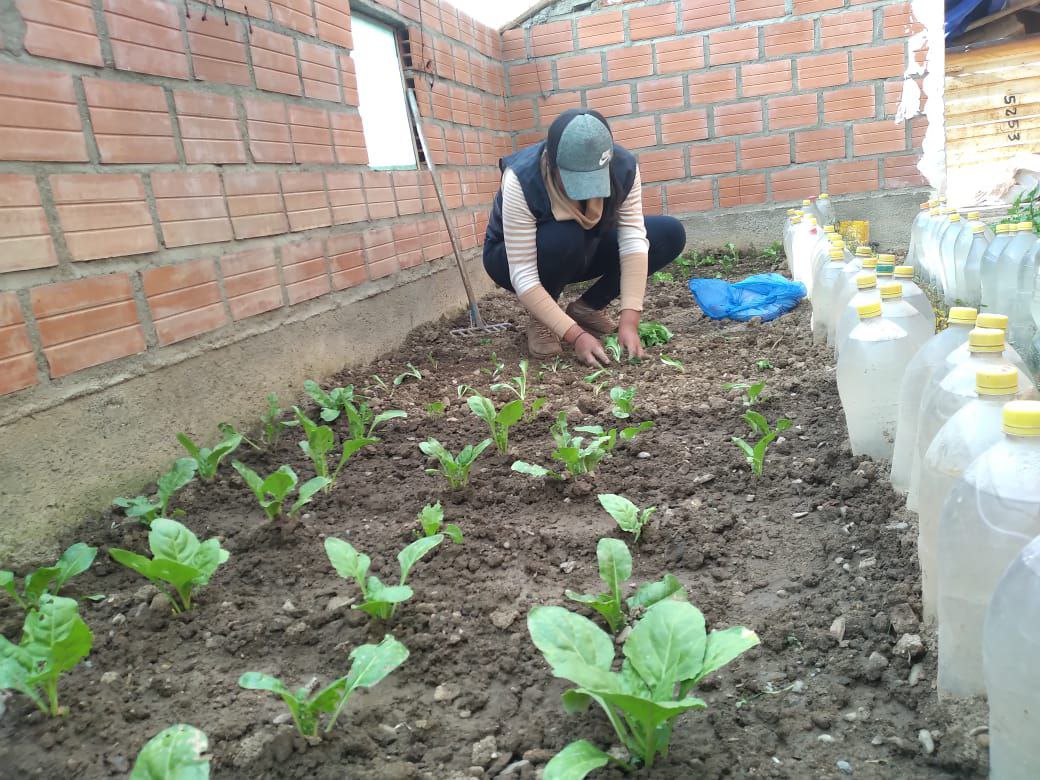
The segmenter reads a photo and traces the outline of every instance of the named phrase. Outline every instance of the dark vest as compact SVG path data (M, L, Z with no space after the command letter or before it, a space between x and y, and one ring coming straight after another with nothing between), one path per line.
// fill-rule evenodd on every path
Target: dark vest
M528 206L538 225L554 221L550 199L541 172L541 160L545 145L544 140L501 159L499 165L502 174L508 168L514 172L522 188ZM637 169L636 158L628 151L615 143L613 157L610 163L612 181L620 183L619 191L613 193L604 205L604 213L609 213L615 198L623 202L629 194L634 183ZM502 218L502 193L500 189L496 196L490 213L485 239L485 245L504 241ZM591 230L599 232L602 222Z

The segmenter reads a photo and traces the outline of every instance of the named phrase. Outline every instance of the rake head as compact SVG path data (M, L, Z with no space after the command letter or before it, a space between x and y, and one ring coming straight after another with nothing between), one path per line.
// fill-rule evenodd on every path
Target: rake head
M451 336L465 337L469 338L474 337L482 337L507 331L513 329L513 324L508 322L500 322L502 323L485 324L459 328L454 329L450 331Z

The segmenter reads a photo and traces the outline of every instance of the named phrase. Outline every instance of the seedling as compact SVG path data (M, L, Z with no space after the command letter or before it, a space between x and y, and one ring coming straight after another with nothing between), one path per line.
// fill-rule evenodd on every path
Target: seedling
M334 388L328 391L324 391L317 382L308 379L304 381L303 386L305 391L321 409L320 416L323 421L332 422L339 418L344 409L345 404L354 400L354 387L352 386Z
M771 369L775 366L767 359L760 359L755 362L755 367L760 370L766 370Z
M208 739L204 732L192 726L184 724L178 724L165 729L148 741L139 753L130 776L129 780L209 780L210 757L205 755L208 749Z
M587 618L556 606L537 606L530 611L527 622L530 636L556 675L577 685L563 695L564 708L570 713L584 711L595 701L605 712L619 740L629 752L629 762L619 760L585 740L574 741L552 759L546 767L545 777L580 780L593 770L613 763L629 771L638 763L651 770L658 755L666 755L675 718L689 710L706 708L705 701L687 695L703 678L759 643L758 635L742 626L706 633L704 617L696 607L685 601L663 600L650 607L632 629L623 646L624 659L619 672L613 670L615 655L614 640Z
M552 361L541 363L541 368L544 370L555 374L564 368L569 367L569 364L559 356L555 356Z
M138 518L143 525L150 525L155 518L168 515L169 502L173 495L193 480L196 474L197 462L191 458L181 458L176 461L170 470L158 479L157 488L157 496L154 500L146 496L138 496L132 499L118 498L113 501L113 505L124 509L126 516L132 518ZM177 516L184 513L177 509L172 515Z
M430 417L435 418L443 416L446 411L446 406L444 402L431 402L425 406L425 410Z
M243 438L240 434L236 433L225 432L223 440L211 449L199 446L189 437L183 433L178 433L176 438L188 453L191 459L195 461L197 475L204 481L208 482L214 479L220 464L225 457L235 451L241 445Z
M426 441L419 444L419 448L428 457L435 458L439 464L439 468L426 468L426 473L430 475L442 475L447 479L450 489L459 490L468 484L470 470L475 460L493 443L491 439L485 439L475 445L466 445L456 458L436 439L432 437Z
M149 531L149 546L153 555L151 559L129 551L120 549L109 549L110 556L119 563L137 572L156 585L168 600L175 614L191 609L193 590L207 584L219 566L228 560L229 554L215 538L200 543L194 533L177 521L166 518L156 518Z
M456 391L457 399L461 400L470 395L477 394L477 390L468 384L463 383L457 386Z
M303 737L313 740L319 739L319 730L322 713L331 714L331 718L325 727L324 733L330 732L354 691L359 688L370 688L382 680L407 659L410 651L388 633L379 645L369 644L358 646L350 654L351 666L348 674L312 694L310 686L304 686L292 692L280 679L258 672L247 672L240 677L239 686L245 689L269 691L280 696L287 706L298 731Z
M283 411L280 407L278 396L272 393L267 396L268 408L261 416L262 432L262 440L269 447L273 447L277 444L284 429L291 426L288 422L281 419Z
M510 391L522 402L527 403L529 392L529 377L528 373L529 365L528 361L525 357L519 362L520 376L514 377L507 382L491 384L490 388L492 392ZM528 419L532 419L546 402L546 398L537 398L532 401Z
M588 375L583 378L584 382L590 384L593 394L597 396L601 393L611 375L611 371L606 368L601 368Z
M424 506L418 517L422 530L423 537L431 537L442 533L456 544L461 544L464 540L461 530L456 524L444 523L444 513L440 501L435 504Z
M389 621L393 616L397 605L413 597L413 589L405 583L410 571L420 559L443 542L444 534L436 534L416 539L397 554L400 570L400 578L397 585L386 586L375 576L369 574L371 562L369 557L359 552L347 542L333 537L326 538L324 545L328 558L339 576L356 581L362 593L363 603L354 607L375 618Z
M393 395L393 390L380 375L376 374L370 376L375 384L374 386L386 392L391 396Z
M722 385L722 390L727 391L737 390L743 392L742 402L744 406L749 408L754 405L765 388L767 383L763 381L754 384L740 383L726 383Z
M606 337L604 341L604 349L610 358L616 362L620 362L622 358L622 348L616 335L613 334Z
M674 275L666 271L656 271L651 276L652 281L661 284L671 283L675 280Z
M328 480L323 489L326 493L330 492L336 481L340 472L350 457L366 446L379 442L378 438L365 436L352 438L342 442L342 450L334 468L330 468L329 456L334 454L336 442L335 434L329 426L315 424L298 407L294 407L294 412L307 438L299 443L301 449L313 463L317 477L322 477ZM353 406L348 406L348 416L352 413ZM363 422L358 422L358 427L363 429ZM356 420L361 421L357 414L353 412Z
M613 404L612 413L615 418L622 419L627 419L631 417L635 410L634 398L636 391L636 387L632 386L628 388L618 387L613 387L610 391L610 398Z
M508 450L508 429L522 419L524 411L523 403L519 398L507 403L497 412L492 401L484 396L474 395L468 398L467 403L472 413L487 424L493 440L499 452L505 454Z
M42 597L46 594L57 595L63 586L72 578L86 571L92 565L97 553L97 548L77 542L64 551L56 563L52 566L38 568L26 575L21 593L19 593L13 572L0 570L0 587L8 593L24 611L38 608Z
M664 354L661 354L660 359L663 364L673 368L684 374L685 372L684 364L682 362L675 358L670 357Z
M565 590L565 596L570 600L589 606L604 618L612 633L617 633L626 622L625 605L629 610L648 608L654 604L674 596L685 600L686 595L679 581L672 574L666 574L661 581L643 584L626 602L621 599L622 585L631 578L632 570L631 555L625 543L617 539L603 538L597 543L597 555L600 577L609 588L606 593L592 595L580 594L570 590Z
M621 530L633 534L634 542L638 543L643 528L649 521L652 514L656 511L656 507L649 507L640 511L636 505L625 497L615 494L601 494L597 496L601 505L617 523Z
M0 634L0 690L15 690L28 697L44 714L54 717L63 714L59 704L57 686L62 674L72 669L90 653L94 636L78 613L78 603L73 599L45 593L40 596L38 606L30 610L24 618L21 640L17 646Z
M488 373L492 381L496 381L501 375L505 368L505 363L498 357L496 352L492 352L490 358L491 368L489 369L485 368L480 370L484 373Z
M347 428L351 441L368 440L380 441L375 436L377 429L390 420L408 417L407 413L401 410L387 410L377 414L364 402L356 404L352 401L346 401L343 408L346 414L348 424ZM364 446L373 441L366 441Z
M642 345L647 348L658 346L662 346L670 342L673 338L673 333L666 327L660 323L649 321L651 322L640 322L638 326L638 332Z
M763 251L763 255L765 258L775 262L780 257L783 252L783 243L779 241L774 241L770 246Z
M720 255L721 264L724 272L729 273L740 259L739 252L734 243L730 242L725 245L724 250Z
M623 440L630 440L640 433L653 427L653 422L648 421L632 427L627 427L618 432L615 427L606 432L601 426L576 426L574 431L590 435L588 445L585 437L572 435L568 429L565 412L561 411L550 430L556 443L556 448L551 454L551 458L564 464L566 472L573 476L578 476L593 473L601 460L609 456L615 447L619 437ZM549 477L562 480L563 475L541 466L521 461L515 461L510 468L514 471L538 478Z
M749 444L746 440L740 437L731 437L732 441L741 449L749 466L755 476L761 476L763 472L765 459L768 448L782 432L790 428L792 424L791 420L784 418L777 420L775 428L771 429L767 420L760 413L749 411L742 416L756 434L757 432L760 436L759 440L753 445Z
M240 462L233 461L232 466L243 478L270 520L275 521L284 514L290 517L296 514L302 507L310 502L315 494L330 485L329 477L315 477L300 486L296 500L285 512L285 503L298 483L298 477L290 466L284 465L265 478L260 477L257 473Z
M406 370L393 378L393 384L395 388L399 386L408 380L413 379L420 382L423 378L422 372L410 362L406 364Z

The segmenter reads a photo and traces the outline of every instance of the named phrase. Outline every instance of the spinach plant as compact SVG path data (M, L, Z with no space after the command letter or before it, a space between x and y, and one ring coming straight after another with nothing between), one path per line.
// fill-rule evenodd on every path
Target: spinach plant
M445 403L440 401L427 403L424 409L431 418L438 418L444 416L447 407Z
M490 387L492 392L508 391L514 394L518 400L525 404L528 402L530 388L529 383L529 361L525 358L519 362L520 376L512 378L506 382L493 383ZM547 398L533 398L527 416L528 420L533 419L546 402Z
M44 594L57 595L68 580L86 571L94 561L97 553L97 548L81 543L76 543L65 550L53 566L41 567L29 572L25 577L21 593L19 593L13 572L0 570L0 587L8 593L23 610L37 609Z
M616 386L611 389L609 395L613 404L612 413L615 418L622 419L627 419L631 417L635 410L634 398L636 393L636 387L634 386L627 388Z
M616 522L623 531L633 534L634 542L638 543L642 530L649 521L652 514L656 511L656 507L649 507L641 511L635 504L625 497L615 494L599 494L598 499L601 505Z
M310 502L315 494L330 485L329 477L314 477L299 487L296 500L286 510L285 503L298 483L298 477L290 466L284 465L264 479L254 471L238 461L233 461L232 466L241 476L255 496L269 519L275 521L284 514L290 517L296 514L302 507Z
M493 441L499 451L504 454L508 451L508 429L522 419L524 412L523 403L519 398L504 404L500 410L496 412L493 401L483 396L473 395L466 400L472 413L487 424Z
M323 390L318 383L309 379L304 381L303 386L305 391L321 409L320 416L323 421L332 422L339 418L344 410L345 404L354 401L354 387L352 386L334 388L328 391Z
M180 613L191 608L193 591L199 587L205 586L219 567L228 560L229 554L215 538L200 542L193 532L177 521L166 518L156 518L149 531L149 545L152 555L151 559L133 552L117 548L109 549L110 556L119 563L142 575L158 587L166 597L175 613Z
M210 758L206 754L208 747L208 739L204 732L188 724L177 724L163 730L149 740L140 751L128 780L209 780Z
M298 444L314 465L316 476L328 479L323 488L326 493L330 492L337 480L340 472L351 456L366 446L379 442L379 438L369 437L352 438L343 441L341 451L334 467L330 466L330 457L335 455L336 437L332 428L326 425L318 425L308 418L298 407L294 407L294 413L304 432L306 439Z
M683 363L677 359L661 353L660 358L662 364L674 368L681 373L685 374L685 368Z
M408 380L413 379L420 382L423 378L422 372L410 362L406 364L406 370L393 378L393 386L396 388Z
M363 439L379 441L375 436L376 430L390 420L407 417L407 413L401 410L387 410L377 414L364 402L355 403L348 400L344 405L344 410L346 414L348 432L352 441L359 441Z
M618 432L615 427L606 432L601 426L576 426L574 431L590 435L587 444L584 436L572 435L568 429L565 412L561 411L556 422L550 430L556 443L556 448L551 454L551 458L561 462L572 477L593 473L600 462L611 454L617 443L618 439L629 440L653 426L653 422L643 422L636 426L627 427ZM517 461L512 464L511 470L539 478L546 477L562 479L563 475L541 466L521 461Z
M218 468L224 458L235 451L241 444L243 440L242 434L226 432L222 441L211 449L199 446L189 437L183 433L178 433L176 437L192 459L196 464L196 473L204 481L212 481L215 477Z
M157 486L157 497L153 499L146 496L139 496L132 498L118 498L113 501L113 505L123 509L127 517L139 519L142 524L150 525L156 517L167 516L170 499L174 494L192 481L195 477L197 465L196 461L190 458L180 458L175 462L170 470L158 478ZM184 514L178 509L173 515Z
M466 445L456 457L436 439L432 437L426 441L419 444L419 448L425 455L438 460L439 468L427 468L426 473L430 475L440 475L444 476L452 490L459 490L468 484L470 471L475 460L493 443L491 439L485 439L475 445Z
M781 433L791 427L792 421L783 417L776 421L775 428L771 428L765 417L757 412L748 410L742 417L751 428L753 433L759 434L760 438L752 445L740 437L731 437L732 442L739 447L754 475L759 476L763 475L765 457L769 447Z
M760 370L766 370L771 369L775 366L767 359L760 359L755 362L755 367Z
M492 352L490 358L491 368L482 368L481 371L488 374L492 381L497 381L501 375L505 368L505 363L498 357L496 352Z
M24 618L22 636L17 646L0 634L0 689L17 691L28 697L44 713L53 717L62 714L58 698L58 683L62 674L72 669L90 653L94 637L78 612L78 603L73 599L45 593L40 596L38 605L29 611Z
M675 278L673 274L667 271L658 271L651 274L651 279L655 282L661 284L665 284L673 282Z
M444 513L440 501L433 505L427 504L421 511L418 518L421 526L423 536L432 537L442 533L456 544L461 544L464 540L462 532L458 525L451 523L444 523Z
M604 594L581 594L566 589L565 594L568 599L586 605L600 614L606 621L612 633L617 633L626 622L625 605L630 610L649 607L658 602L676 596L685 600L685 593L679 581L672 574L666 574L661 581L643 584L626 603L621 596L622 587L632 576L632 561L630 552L624 542L610 538L602 538L597 545L597 555L600 577L609 589Z
M614 333L606 337L604 341L604 349L610 358L615 362L621 362L623 353L618 338Z
M664 600L650 606L632 629L623 646L620 671L614 671L615 653L614 640L588 619L557 606L537 606L530 611L527 621L531 637L557 677L571 681L577 686L563 694L564 708L571 713L585 711L593 701L604 710L620 742L629 751L629 762L619 760L585 740L572 743L552 759L546 767L546 777L582 779L593 770L612 763L631 771L636 763L652 770L656 758L667 753L674 720L685 711L706 708L704 701L688 695L703 678L759 643L758 635L742 626L706 633L704 617L696 607L686 601Z
M312 693L308 685L292 691L278 678L258 672L247 672L240 677L239 686L245 689L268 691L279 695L287 706L299 733L307 739L318 739L321 714L330 714L331 718L324 729L325 734L331 731L353 692L359 688L370 688L382 680L407 659L410 651L390 635L386 635L379 645L367 644L355 648L350 654L351 666L347 675Z
M721 386L724 391L738 390L743 392L742 402L745 407L750 408L754 405L765 388L767 383L764 381L752 384L744 383L726 383Z
M345 579L354 579L361 590L364 601L355 607L376 618L387 620L392 618L398 604L408 600L413 596L413 589L405 583L410 571L420 559L443 542L444 534L435 534L417 539L400 551L397 557L400 569L400 578L397 585L386 586L375 576L369 574L371 562L369 557L359 552L347 542L333 537L326 538L324 545L328 557L337 573Z
M666 326L657 322L649 321L647 322L640 322L638 326L638 333L643 346L649 348L649 347L662 346L670 342L673 338L673 334Z

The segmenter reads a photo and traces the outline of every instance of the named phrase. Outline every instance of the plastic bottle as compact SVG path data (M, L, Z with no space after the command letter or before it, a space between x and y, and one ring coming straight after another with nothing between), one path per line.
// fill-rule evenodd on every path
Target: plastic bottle
M948 216L949 225L943 233L939 250L939 260L941 272L943 295L948 306L955 299L957 287L956 283L955 250L956 245L961 236L966 225L959 214L953 213Z
M1032 303L1036 270L1037 251L1040 246L1031 222L1020 223L1020 236L1023 240L1023 247L1020 257L1013 260L1017 263L1017 278L1012 290L1011 308L1009 312L1009 323L1008 340L1024 357L1028 365L1033 365L1032 356L1032 343L1036 331L1032 316Z
M894 440L898 401L893 394L882 392L883 388L897 386L915 350L904 329L881 316L880 300L861 304L858 310L860 321L851 333L837 363L837 384L846 422L853 454L883 460L891 459Z
M882 305L882 316L898 325L907 331L908 337L914 346L914 353L922 347L935 332L935 323L934 318L926 318L914 307L903 299L901 283L891 280L878 283L878 289L880 293Z
M859 291L857 278L865 269L865 263L869 263L876 268L876 261L869 247L858 247L852 261L847 263L842 280L836 283L836 288L831 312L828 317L828 327L827 342L836 349L838 324L850 300Z
M1040 533L1040 402L1018 400L1005 405L1003 413L1003 438L977 458L956 483L942 509L939 531L938 683L940 696L965 697L984 693L982 661L985 614L1000 578L1024 547ZM1023 655L1023 661L1036 666L1037 658ZM1030 777L1036 777L1037 765L1021 767L1031 771ZM1025 647L1017 646L1008 651L1025 653ZM1020 604L1013 605L1017 617L1021 619ZM1038 744L1036 732L1031 734L1031 743Z
M998 267L997 262L1004 249L1011 240L1010 225L1002 222L996 226L994 239L989 244L983 256L981 263L980 282L981 286L980 295L982 306L992 311L996 310L995 304L997 297L997 275Z
M821 193L816 201L815 208L824 224L837 225L837 220L832 201L827 193Z
M995 234L993 230L981 220L980 213L976 211L968 213L968 222L971 228L973 229L978 226L983 226L983 235L985 236L987 243L993 240Z
M917 309L925 318L935 322L935 313L930 301L923 291L913 280L913 267L908 265L897 265L894 270L894 280L902 284L903 298Z
M923 617L930 622L936 618L938 600L938 564L937 553L939 516L944 503L953 486L972 462L1001 437L1002 410L1005 403L1017 399L1019 392L1019 371L1012 366L996 366L976 371L976 397L970 400L941 427L926 452L922 463L918 518L918 554L921 571Z
M1015 325L1014 318L1016 311L1020 267L1026 255L1036 242L1036 236L1033 232L1031 222L1026 221L1017 223L1010 239L997 260L996 298L994 302L993 310L1002 312L1008 315L1011 327ZM1013 334L1009 332L1009 340Z
M920 249L920 234L922 225L926 223L929 209L932 207L932 201L928 201L920 204L920 209L918 213L915 217L911 226L911 236L907 256L904 262L916 269L920 263L919 255Z
M1035 268L1033 294L1030 307L1035 331L1029 363L1034 372L1040 372L1040 246L1034 251L1034 264Z
M1035 780L1040 762L1040 711L1035 704L1040 698L1040 665L1035 661L1040 655L1040 537L1026 545L999 581L988 606L983 632L983 673L989 708L989 753L990 777L994 780Z
M1015 366L1025 375L1030 374L1027 364L1019 352L1011 345L1007 343L1007 332L1009 325L1009 319L1007 315L995 312L983 312L978 315L976 322L976 327L983 328L989 328L1004 331L1005 335L1004 358L1008 363ZM947 371L971 359L967 344L962 344L948 354L946 360Z
M843 278L846 262L844 249L833 246L829 252L829 261L819 269L814 280L814 289L815 293L812 303L811 327L814 343L822 343L826 341L828 330L828 318L831 312L837 283Z
M958 298L967 305L977 307L981 301L981 283L982 261L990 242L986 235L986 226L980 223L971 223L971 232L965 231L955 250L955 264L958 269Z
M811 216L806 216L802 220L794 233L792 244L792 278L806 285L807 289L811 286L811 274L812 254L822 231L818 228L815 218Z
M859 312L860 307L866 304L875 302L880 305L880 293L877 286L877 277L873 272L864 271L856 276L856 293L850 297L839 315L834 346L835 355L839 356L852 331L862 322Z

